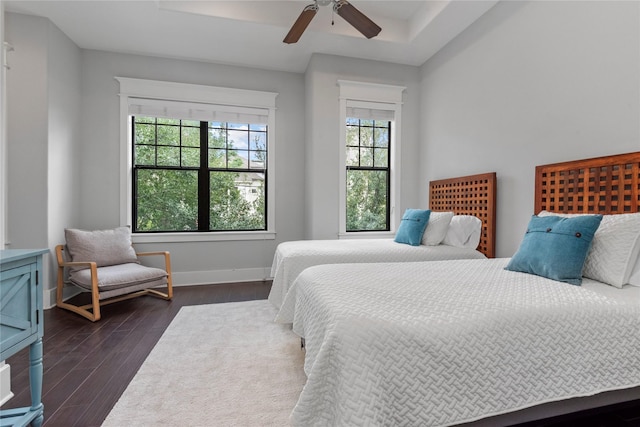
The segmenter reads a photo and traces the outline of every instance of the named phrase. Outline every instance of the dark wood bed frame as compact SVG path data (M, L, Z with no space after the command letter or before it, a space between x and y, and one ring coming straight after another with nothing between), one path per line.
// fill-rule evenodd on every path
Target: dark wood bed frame
M451 211L458 215L475 215L482 221L482 232L480 242L477 249L489 258L495 257L496 206L496 172L487 173L453 178L430 181L429 208L434 211Z
M535 170L535 213L545 210L560 213L589 213L616 214L640 212L640 151L623 154L599 157L537 166ZM482 220L482 235L478 250L490 258L495 257L496 207L496 172L430 181L429 208L435 211L452 211L457 214L475 215Z
M536 167L535 190L535 214L543 210L560 213L584 213L617 214L640 212L640 152L629 153L546 165Z
M560 213L585 213L618 214L640 212L640 152L622 154L537 166L535 170L535 194L534 201L536 214L543 210ZM470 427L491 427L497 425L512 425L575 412L593 409L608 405L619 404L640 399L640 387L604 392L596 395L552 402L514 412L487 418L464 425Z

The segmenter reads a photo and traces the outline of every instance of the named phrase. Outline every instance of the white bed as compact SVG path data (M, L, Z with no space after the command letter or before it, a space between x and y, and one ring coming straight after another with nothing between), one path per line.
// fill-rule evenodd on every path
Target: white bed
M588 279L579 287L529 274L504 270L506 259L405 263L321 265L306 269L294 284L296 300L293 320L293 328L306 342L305 369L308 379L292 416L293 425L407 425L436 426L457 424L554 401L640 386L640 288L629 286L619 289Z
M413 246L395 242L393 238L377 239L312 240L284 242L279 244L275 252L271 270L272 284L268 299L277 308L281 307L294 281L303 270L314 265L345 263L408 262L453 259L476 259L494 256L495 234L495 215L496 173L487 173L475 175L430 181L430 207L438 212L432 212L420 246Z
M300 273L307 268L315 265L349 263L408 262L454 259L475 259L486 258L482 253L474 249L456 247L442 244L434 246L421 245L415 246L397 243L392 239L355 239L353 240L322 240L285 242L278 245L274 258L271 274L273 281L269 296L269 300L276 308L280 308L291 286Z
M640 212L640 152L536 167L535 212L550 211L552 216L532 216L519 249L511 259L459 260L405 263L321 265L305 269L290 290L296 301L284 303L277 320L293 323L293 330L305 340L305 373L309 377L292 415L293 425L405 425L438 426L468 423L483 425L505 425L562 413L561 405L576 410L639 398L640 394ZM572 214L605 214L603 218L578 216ZM577 228L578 224L592 223L590 228Z

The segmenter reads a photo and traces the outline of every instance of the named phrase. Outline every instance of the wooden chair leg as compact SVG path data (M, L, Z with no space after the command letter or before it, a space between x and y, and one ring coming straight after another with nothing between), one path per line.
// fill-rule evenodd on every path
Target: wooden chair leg
M167 280L167 292L168 300L171 300L173 296L173 291L172 276L170 258L170 254L169 252L165 252L165 271L166 269L168 275Z
M94 322L100 320L101 316L100 309L100 301L98 283L97 266L96 268L95 264L91 266L91 276L92 292L91 290L92 296L92 302L93 320Z

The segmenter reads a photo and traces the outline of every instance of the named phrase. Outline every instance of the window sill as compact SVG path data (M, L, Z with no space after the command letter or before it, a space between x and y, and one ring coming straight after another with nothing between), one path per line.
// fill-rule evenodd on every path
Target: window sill
M258 231L254 232L222 232L200 233L136 233L132 234L132 243L167 243L219 241L235 241L270 240L275 239L276 233L267 231Z

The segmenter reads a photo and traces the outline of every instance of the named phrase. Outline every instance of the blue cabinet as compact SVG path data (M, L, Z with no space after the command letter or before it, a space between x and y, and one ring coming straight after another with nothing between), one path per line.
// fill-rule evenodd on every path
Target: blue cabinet
M48 253L47 249L37 250L0 250L0 360L5 360L28 346L30 362L29 372L30 376L31 406L27 407L5 410L0 409L0 426L25 426L31 423L35 427L41 426L43 421L43 405L41 401L43 367L42 363L43 351L42 347L43 327L43 289L42 276L43 254Z

